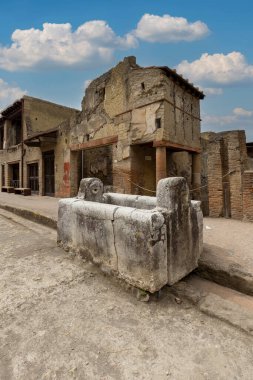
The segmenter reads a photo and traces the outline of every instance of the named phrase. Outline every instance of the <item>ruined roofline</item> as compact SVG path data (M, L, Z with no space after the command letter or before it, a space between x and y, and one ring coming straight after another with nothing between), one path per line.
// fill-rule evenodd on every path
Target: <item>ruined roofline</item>
M196 87L181 75L177 73L175 69L172 69L166 66L154 66L142 67L138 66L140 67L132 68L138 70L138 69L149 70L155 70L153 69L161 70L165 73L167 77L172 78L174 82L179 82L179 84L185 87L192 92L200 99L204 99L205 95L202 91L200 91L198 87Z
M88 88L92 88L95 84L96 87L96 83L103 82L101 81L106 80L117 66L120 64L124 63L128 64L131 69L141 69L142 67L137 64L136 63L136 57L134 56L126 56L128 57L124 57L124 59L120 61L114 66L110 69L92 80L86 89Z
M205 131L201 132L201 136L205 134L212 134L210 133L217 135L221 135L231 133L236 133L240 132L238 133L244 132L245 134L245 130L243 129L235 129L233 130L220 131L216 132L211 130L207 131Z
M92 88L94 86L98 83L110 76L111 72L120 64L124 63L128 65L131 70L161 70L165 73L167 77L169 77L173 79L173 81L177 82L189 90L196 96L200 99L204 99L205 96L203 92L201 91L181 75L180 75L174 70L166 66L151 66L145 67L139 66L136 62L136 57L134 56L128 56L123 59L123 61L118 62L117 65L112 68L98 77L92 80L92 81L88 87L88 88Z
M56 103L46 100L39 98L34 97L26 95L25 95L20 99L25 99L38 100L38 101L52 105L54 105L58 107L66 109L75 111L80 112L81 110L71 107L66 106Z
M0 112L3 117L8 117L9 114L13 113L13 111L17 111L20 106L21 108L23 100L27 99L28 100L35 100L48 104L56 106L60 108L62 108L75 111L77 112L81 112L82 111L71 107L69 107L52 102L39 98L33 97L26 95L15 101Z
M21 112L22 106L22 98L15 101L10 105L1 111L2 118L4 119L9 115L14 113L20 110Z

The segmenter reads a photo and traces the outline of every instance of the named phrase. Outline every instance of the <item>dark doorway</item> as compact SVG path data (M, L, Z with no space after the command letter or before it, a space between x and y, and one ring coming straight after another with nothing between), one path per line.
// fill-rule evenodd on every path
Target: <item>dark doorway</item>
M84 178L93 177L99 178L105 186L112 186L113 181L112 174L112 159L113 155L112 148L113 150L112 144L108 146L104 146L82 151L81 166L81 172L79 177L80 179Z
M34 194L38 194L39 190L39 185L38 168L38 163L28 164L28 186Z
M227 218L231 218L231 210L230 193L230 189L229 182L223 182L223 217Z
M1 165L1 182L2 186L5 186L5 165Z
M132 173L131 177L132 181L132 193L137 194L151 196L155 196L156 188L156 150L152 146L152 144L143 144L141 145L135 145L131 147L132 163Z
M10 186L14 187L15 188L19 188L20 184L19 177L19 163L15 163L17 164L11 164L9 165L10 181Z
M44 163L44 194L48 196L54 196L55 190L55 182L54 163L54 151L52 151L44 153L43 157Z

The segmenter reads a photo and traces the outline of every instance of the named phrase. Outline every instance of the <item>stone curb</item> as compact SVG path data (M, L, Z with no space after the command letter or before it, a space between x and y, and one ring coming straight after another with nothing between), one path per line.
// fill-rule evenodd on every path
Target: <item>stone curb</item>
M45 226L53 229L57 229L57 221L44 215L38 213L33 211L16 207L11 206L4 204L1 203L0 206L1 209L11 212L19 216L32 221L36 223L41 224Z
M227 257L226 251L219 247L207 244L204 244L204 250L201 256L199 261L199 265L195 272L199 276L204 278L215 282L223 286L228 287L243 293L253 296L253 273L247 272L239 263L232 260Z
M216 318L229 324L253 336L253 312L242 306L231 301L227 300L220 296L216 294L211 293L202 291L188 283L186 279L186 281L182 281L172 286L167 288L168 292L172 294L176 297L175 301L180 304L184 300L189 302L194 305L202 312L209 316Z

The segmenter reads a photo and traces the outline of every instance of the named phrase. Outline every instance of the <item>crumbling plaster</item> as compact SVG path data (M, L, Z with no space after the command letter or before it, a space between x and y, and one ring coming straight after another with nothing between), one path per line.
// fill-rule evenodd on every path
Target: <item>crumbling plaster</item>
M200 148L200 120L199 101L204 95L181 78L175 76L169 68L153 67L143 68L136 64L135 57L128 57L109 71L91 82L87 88L82 103L82 110L79 116L75 127L71 129L70 143L73 149L93 149L91 143L98 141L104 144L104 139L113 138L112 160L113 180L111 184L117 192L124 188L126 192L135 191L135 186L128 183L129 178L139 176L135 173L138 163L134 160L137 156L133 150L135 145L140 147L147 143L152 148L156 142L166 141L182 146L181 150L187 149L198 152ZM191 167L189 171L187 161L186 169L182 170L182 157L174 153L173 161L180 161L174 167L180 171L172 174L185 175L190 186L191 182ZM151 165L149 169L154 171L151 176L155 176L155 166ZM149 182L146 178L141 185L145 187ZM149 154L155 162L156 158ZM152 184L151 192L155 190ZM190 166L192 163L189 158Z
M81 143L94 139L117 135L119 140L123 142L119 149L123 149L123 145L130 145L134 143L142 143L159 140L168 139L173 142L182 144L197 148L201 145L199 140L200 126L199 99L188 91L184 90L181 85L175 83L172 79L167 77L164 71L158 68L143 68L137 65L134 57L129 57L108 72L91 82L86 91L82 104L82 111L78 122L71 134L71 144ZM155 120L159 118L161 128L157 128Z

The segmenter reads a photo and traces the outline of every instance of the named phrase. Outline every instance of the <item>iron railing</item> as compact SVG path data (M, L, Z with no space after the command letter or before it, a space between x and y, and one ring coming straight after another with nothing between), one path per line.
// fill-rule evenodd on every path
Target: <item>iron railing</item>
M11 186L15 188L19 188L20 184L19 186L20 182L19 180L10 180L10 186Z

